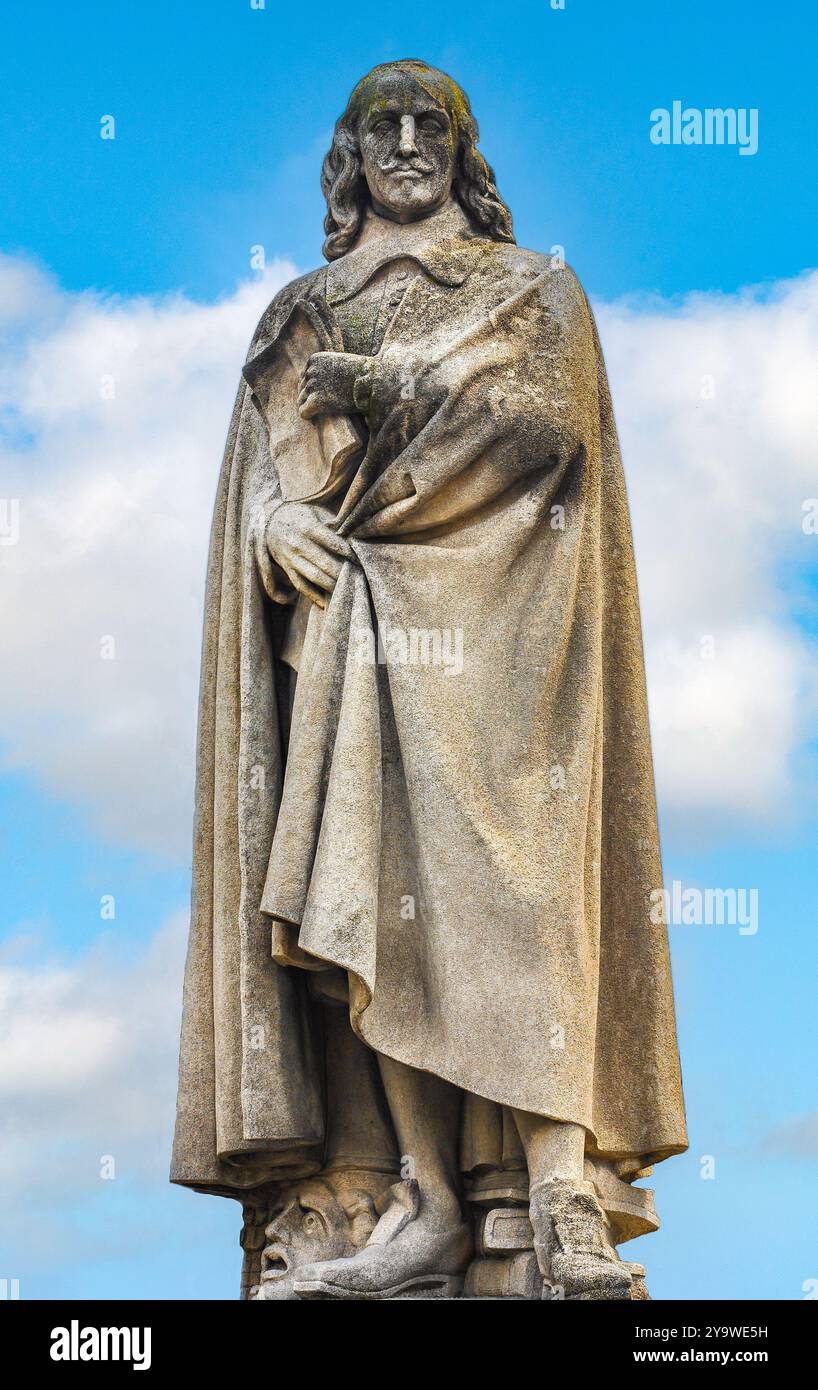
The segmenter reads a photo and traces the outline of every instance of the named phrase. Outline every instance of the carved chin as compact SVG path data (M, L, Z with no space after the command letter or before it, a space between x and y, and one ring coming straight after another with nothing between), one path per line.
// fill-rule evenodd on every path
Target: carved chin
M435 176L412 170L397 172L386 178L380 183L380 187L373 190L376 198L382 205L396 212L408 207L431 208L439 202L444 190Z

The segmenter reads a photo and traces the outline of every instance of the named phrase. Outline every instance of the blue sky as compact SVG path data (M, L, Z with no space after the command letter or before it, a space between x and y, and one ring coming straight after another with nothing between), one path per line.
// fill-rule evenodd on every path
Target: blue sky
M0 1221L0 1276L20 1278L22 1296L234 1297L238 1270L238 1208L166 1187L178 997L187 892L191 756L201 592L209 510L232 387L253 321L278 283L321 259L320 161L351 84L376 61L416 55L450 70L467 88L521 244L543 249L562 244L598 309L631 489L648 651L666 874L690 885L758 888L761 925L753 937L728 926L671 927L691 1151L656 1172L662 1232L628 1248L647 1264L654 1297L798 1298L817 1272L818 1125L812 1035L818 945L818 837L815 818L817 536L802 529L802 506L818 489L814 395L818 318L814 157L816 30L814 6L694 2L678 8L588 0L416 9L387 3L252 10L248 0L176 5L6 3L0 64L0 317L0 461L21 507L20 544L0 549L8 571L10 677L0 698L5 755L0 801L5 874L0 997L10 1002L1 1175L15 1174ZM651 109L684 105L758 108L759 153L743 158L735 147L655 147L649 139ZM117 402L100 406L96 383L112 364ZM117 661L99 663L99 640L116 633ZM115 1152L117 1180L99 1180L99 1157ZM267 275L250 271L250 247L265 247ZM116 141L100 140L100 118L115 115ZM101 897L115 896L115 919L100 918ZM702 658L705 637L714 636L716 660Z

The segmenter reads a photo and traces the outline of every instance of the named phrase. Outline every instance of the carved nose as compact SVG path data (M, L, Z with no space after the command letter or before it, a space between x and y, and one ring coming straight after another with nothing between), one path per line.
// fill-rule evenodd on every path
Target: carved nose
M278 1238L288 1239L291 1234L291 1219L296 1203L294 1199L286 1206L284 1210L279 1212L265 1229L265 1234L269 1241Z
M415 140L415 119L410 115L405 115L401 117L400 128L400 138L399 151L401 155L407 156L417 152Z

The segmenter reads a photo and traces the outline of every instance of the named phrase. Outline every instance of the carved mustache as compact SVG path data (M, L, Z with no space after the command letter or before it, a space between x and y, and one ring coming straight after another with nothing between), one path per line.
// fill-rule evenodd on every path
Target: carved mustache
M387 174L395 172L414 172L423 174L427 174L433 172L434 166L425 162L418 162L402 161L400 162L391 162L380 165L381 171Z

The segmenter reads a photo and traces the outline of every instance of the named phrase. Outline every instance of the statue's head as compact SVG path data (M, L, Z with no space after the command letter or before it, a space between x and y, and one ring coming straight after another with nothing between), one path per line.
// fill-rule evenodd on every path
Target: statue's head
M394 1180L394 1175L353 1170L339 1170L303 1180L283 1191L279 1207L266 1229L268 1243L262 1254L260 1297L262 1301L294 1298L292 1283L296 1269L310 1263L352 1256L365 1245L378 1220L377 1201Z
M478 234L500 241L513 242L511 215L496 190L493 171L477 149L478 131L466 94L448 75L417 60L402 60L377 66L357 84L335 129L333 143L323 163L321 184L327 203L324 254L330 261L344 254L354 244L368 203L381 214L401 223L425 218L454 196L469 216Z

